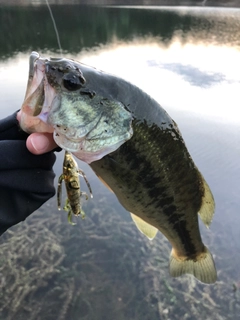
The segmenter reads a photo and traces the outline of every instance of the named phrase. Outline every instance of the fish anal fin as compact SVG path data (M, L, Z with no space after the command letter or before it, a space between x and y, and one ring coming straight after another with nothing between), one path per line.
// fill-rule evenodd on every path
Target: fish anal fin
M169 267L171 277L178 277L184 274L191 274L201 282L208 284L215 283L217 279L217 275L215 266L213 258L209 250L205 247L204 252L199 255L196 260L178 258L173 248L170 258L170 265Z
M151 240L156 236L158 229L151 225L146 222L137 216L132 213L130 213L133 220L140 232L144 234L147 238Z
M203 182L204 194L202 200L202 205L198 213L201 219L206 226L207 227L209 227L212 221L214 213L215 207L215 203L210 189L203 177Z

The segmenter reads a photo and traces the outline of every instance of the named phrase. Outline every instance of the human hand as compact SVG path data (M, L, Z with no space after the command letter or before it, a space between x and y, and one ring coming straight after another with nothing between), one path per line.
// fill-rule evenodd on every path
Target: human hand
M58 146L57 145L53 139L53 134L51 133L33 133L29 135L26 141L26 145L28 150L32 153L36 155L42 154L50 151L56 148ZM21 116L21 112L20 110L17 114L17 119L20 123Z
M52 168L56 159L54 152L48 152L56 147L51 134L35 134L28 136L28 134L20 130L15 114L0 120L0 192L1 196L0 217L0 235L12 226L26 219L32 213L55 194L54 179L55 175ZM32 136L27 143L28 149L26 145L26 139ZM21 114L18 114L18 121Z

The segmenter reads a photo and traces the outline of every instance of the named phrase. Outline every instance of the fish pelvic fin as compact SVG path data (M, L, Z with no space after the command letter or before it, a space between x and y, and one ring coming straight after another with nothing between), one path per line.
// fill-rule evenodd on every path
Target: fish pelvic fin
M217 278L217 274L213 258L209 250L204 246L204 252L200 254L197 258L193 260L189 259L178 258L173 248L170 257L170 262L169 269L171 277L178 277L184 274L192 274L195 278L201 282L208 284L212 284L216 282Z
M206 226L207 227L209 227L212 221L214 213L215 208L215 204L213 196L211 191L208 185L204 179L203 177L203 182L204 194L202 200L202 205L199 212L198 212L201 219Z
M133 220L140 232L144 234L147 238L151 240L154 239L157 233L158 229L151 225L146 222L137 216L132 213L130 213Z

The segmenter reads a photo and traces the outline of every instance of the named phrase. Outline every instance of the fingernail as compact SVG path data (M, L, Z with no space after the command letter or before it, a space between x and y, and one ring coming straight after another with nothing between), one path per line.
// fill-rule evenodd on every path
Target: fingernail
M45 136L41 134L37 135L36 133L34 136L32 136L31 140L33 148L37 151L35 152L43 152L48 150L49 144L49 139Z

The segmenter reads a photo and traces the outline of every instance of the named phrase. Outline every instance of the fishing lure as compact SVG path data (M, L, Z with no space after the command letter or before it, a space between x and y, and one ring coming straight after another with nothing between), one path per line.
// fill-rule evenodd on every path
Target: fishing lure
M63 164L63 172L60 176L58 180L57 200L58 204L58 210L61 210L61 202L62 186L62 182L64 179L67 193L67 197L65 205L63 209L68 212L68 222L73 225L76 224L72 222L72 215L78 216L80 215L84 220L85 216L83 209L82 211L81 198L83 196L85 196L85 199L88 200L88 196L86 192L82 192L80 189L80 182L79 175L83 177L89 189L90 194L91 198L93 197L91 188L89 183L84 172L78 168L78 165L71 153L72 152L65 151L65 154Z

